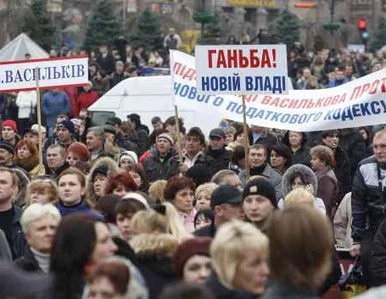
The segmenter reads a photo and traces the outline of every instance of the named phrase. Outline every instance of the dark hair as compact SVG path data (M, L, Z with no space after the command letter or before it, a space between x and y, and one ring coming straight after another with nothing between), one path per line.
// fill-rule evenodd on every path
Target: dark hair
M127 266L123 262L115 261L106 261L101 264L94 270L89 279L88 282L90 284L94 282L100 278L107 278L111 284L114 288L115 292L123 296L127 293L130 276L130 272Z
M176 125L176 120L175 116L170 116L172 117L167 118L164 123L164 127L165 129L167 125L171 125L172 126ZM180 133L181 132L184 136L186 132L186 128L184 126L184 122L182 118L179 118L178 121Z
M326 130L328 131L324 131L321 133L321 137L323 138L330 137L334 135L337 135L339 138L340 134L339 130Z
M96 244L96 235L95 226L97 222L96 218L91 215L82 213L74 213L63 218L58 227L53 240L50 258L50 271L54 276L54 285L53 298L63 299L68 298L74 298L82 294L84 283L84 277L85 266L90 262L93 251Z
M280 156L285 158L286 160L285 164L285 168L289 168L292 164L292 153L289 147L282 143L277 143L271 147L271 152L274 151Z
M164 191L164 196L167 201L171 201L174 200L176 195L178 191L188 188L192 190L193 192L195 191L195 187L194 183L192 179L187 177L181 176L176 175L168 180L167 184Z
M162 122L160 118L161 117L156 116L152 118L151 121L152 124L155 124L159 122Z
M118 187L119 184L121 184L126 188L131 191L136 191L138 188L134 180L131 175L127 172L120 172L120 173L110 176L107 184L105 190L105 194L109 194L113 193L113 190Z
M145 205L144 205L140 202L137 200L128 198L124 198L119 201L115 207L115 218L118 214L127 215L134 214L139 211L144 210L146 209Z
M104 217L105 221L108 223L115 223L115 209L118 203L120 202L121 198L120 196L113 194L108 194L103 196L97 201L95 209L101 213Z
M128 118L133 122L134 122L136 127L138 128L141 124L140 115L133 113L134 114L127 115L127 119Z
M187 136L192 136L199 137L200 143L201 145L205 145L205 137L202 131L199 127L192 127L188 132L186 135Z
M194 226L196 230L196 223L199 218L199 217L204 216L202 217L208 220L212 223L214 222L214 213L212 209L206 208L208 209L203 209L198 211L194 218Z
M307 181L304 175L300 172L296 172L292 174L290 184L291 182L291 186L293 182L296 178L300 178L300 179L304 185L307 185L311 183Z
M289 133L292 131L288 131L284 134L282 141L286 146L290 147L289 137ZM307 142L307 134L303 132L295 132L301 134L302 135L301 144L302 148ZM293 131L294 132L296 131Z
M131 171L138 173L141 178L142 182L142 184L139 188L139 190L147 192L147 191L149 187L149 181L146 172L143 167L142 164L130 164L129 166L128 164L127 170L128 172Z
M241 160L245 159L245 151L244 146L239 145L235 147L234 148L231 157L231 162L238 165Z

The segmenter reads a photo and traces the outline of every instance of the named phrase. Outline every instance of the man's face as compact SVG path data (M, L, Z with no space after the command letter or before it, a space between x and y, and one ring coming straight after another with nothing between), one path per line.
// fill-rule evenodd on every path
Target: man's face
M103 46L101 46L99 50L101 51L99 52L103 54L107 53L107 47Z
M185 139L185 150L186 150L188 154L193 155L197 154L202 148L199 136L186 136Z
M15 137L16 134L11 127L7 126L6 126L2 128L2 136L3 140L8 141L13 141Z
M55 148L48 148L47 151L47 163L49 168L52 169L57 169L62 166L65 162L65 158L66 157L62 156L61 149L57 147Z
M385 163L386 161L386 134L380 134L373 138L373 150L376 161L381 163Z
M88 132L86 138L86 143L87 147L90 151L94 151L97 150L102 149L102 139L99 137L95 136L93 132Z
M7 165L11 163L13 159L13 155L11 153L4 149L0 148L0 165Z
M345 71L346 76L351 77L353 74L353 67L351 66L346 66Z
M304 69L303 73L303 77L307 79L311 76L311 72L310 69Z
M255 149L251 148L249 152L249 163L251 168L259 167L263 165L265 163L266 159L266 153L265 149Z
M67 128L63 126L59 126L57 129L57 134L60 141L61 142L69 142L67 141L71 140L71 136L72 136L70 132Z
M222 137L216 136L212 136L209 141L210 147L214 150L218 150L223 148L225 143L225 139Z
M12 176L9 172L5 171L0 172L0 203L5 203L11 199L12 195L16 192L16 188L17 188L13 181Z
M156 145L158 150L161 155L165 155L170 152L170 151L172 148L171 144L166 139L162 138L161 138L157 140Z
M127 121L130 126L134 129L136 128L135 123L136 122L134 122L129 118L127 118Z
M152 124L154 130L158 130L163 128L163 123L162 122L158 122L154 124Z
M338 134L334 133L332 133L326 136L327 137L322 138L322 143L333 150L335 150L338 146L339 142L339 138Z
M242 220L244 215L243 214L242 207L241 203L239 204L222 204L218 206L215 207L215 211L216 215L217 215L225 221L230 221L236 219Z
M115 65L116 71L118 73L122 73L124 69L123 65L120 63L116 63L116 67Z
M38 144L38 135L35 134L31 132L26 132L28 133L24 134L23 138L24 140L28 140L32 143L34 144Z
M45 254L49 254L51 250L53 238L55 234L57 227L59 223L59 220L50 215L46 215L41 218L33 222L32 222L26 235L26 239L30 247L39 252Z
M344 72L340 70L337 70L336 73L336 80L343 80L344 78Z

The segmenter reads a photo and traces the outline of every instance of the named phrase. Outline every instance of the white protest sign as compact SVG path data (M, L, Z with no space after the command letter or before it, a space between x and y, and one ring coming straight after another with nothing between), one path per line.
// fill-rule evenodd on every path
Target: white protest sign
M197 89L200 94L259 94L286 93L288 89L287 82L287 54L285 45L233 45L229 46L220 45L216 46L196 46L195 49L197 80Z
M36 89L36 76L38 76L40 89L72 85L81 85L88 82L88 58L83 56L81 57L68 57L49 59L34 59L18 61L2 62L0 64L0 92L4 92L28 90Z
M287 95L250 95L245 97L247 103L246 108L247 124L287 130L304 131L314 131L356 127L382 124L386 122L386 68L379 71L360 78L334 88L315 90L290 90ZM243 112L241 101L241 97L230 95L201 95L197 92L196 85L195 58L187 54L177 51L171 51L174 63L171 70L173 76L175 100L177 104L181 109L185 108L194 109L212 117L232 119L232 120L242 122Z

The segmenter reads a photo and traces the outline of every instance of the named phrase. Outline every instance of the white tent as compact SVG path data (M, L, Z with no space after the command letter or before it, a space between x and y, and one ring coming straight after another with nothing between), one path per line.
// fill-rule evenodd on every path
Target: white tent
M25 59L25 54L28 53L32 56L30 57L35 59L42 58L48 58L49 54L44 50L24 33L21 33L20 35L3 47L0 51L0 61L9 61L20 60Z

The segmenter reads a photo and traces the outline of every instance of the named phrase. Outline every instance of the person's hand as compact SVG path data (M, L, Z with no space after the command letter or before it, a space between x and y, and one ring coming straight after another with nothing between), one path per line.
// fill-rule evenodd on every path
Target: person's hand
M311 193L312 194L314 194L314 188L312 184L307 184L305 187L305 189Z
M351 256L355 257L360 255L360 251L361 245L359 244L355 244L354 246L353 244L350 250L350 252Z

